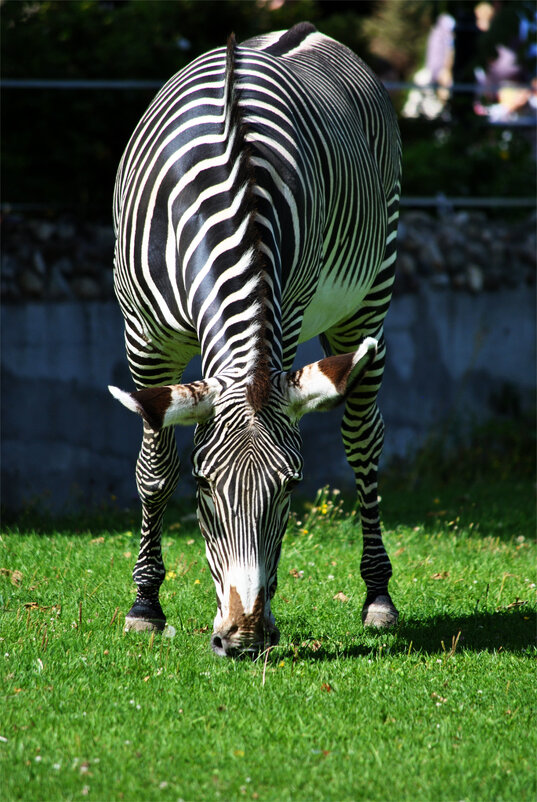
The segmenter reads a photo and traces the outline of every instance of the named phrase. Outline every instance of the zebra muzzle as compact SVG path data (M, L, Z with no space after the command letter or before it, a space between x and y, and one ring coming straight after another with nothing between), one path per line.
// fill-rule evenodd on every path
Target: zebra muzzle
M265 609L265 592L264 587L260 590L250 613L245 613L242 602L235 586L231 586L229 594L229 605L225 619L215 623L215 628L211 640L211 647L217 656L237 657L243 654L256 655L270 646L276 645L279 641L280 635L269 609Z
M278 644L280 637L279 631L273 624L263 630L262 637L258 635L253 637L251 633L242 633L237 629L230 633L214 632L211 638L211 647L214 653L220 657L229 657L256 656L265 649Z

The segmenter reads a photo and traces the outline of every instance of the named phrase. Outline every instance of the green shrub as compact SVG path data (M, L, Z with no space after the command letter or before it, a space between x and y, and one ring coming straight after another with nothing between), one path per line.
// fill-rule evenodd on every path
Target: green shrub
M450 196L501 197L531 197L534 189L535 164L529 139L523 132L494 128L479 122L467 127L428 124L421 122L402 120L401 124L403 139L403 191L405 196L435 196L440 193Z

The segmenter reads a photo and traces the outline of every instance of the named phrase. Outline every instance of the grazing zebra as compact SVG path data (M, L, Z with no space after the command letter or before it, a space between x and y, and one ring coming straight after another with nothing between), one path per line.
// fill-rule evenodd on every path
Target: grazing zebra
M232 36L226 46L199 57L164 85L134 131L119 167L114 196L116 293L125 319L126 350L136 392L109 388L118 400L143 417L143 439L135 473L143 510L140 549L133 575L138 595L125 621L127 629L163 629L166 620L158 598L165 572L160 545L163 513L180 475L173 425L196 424L192 462L197 483L198 517L216 590L217 610L211 644L217 655L232 655L278 642L279 634L271 611L282 539L289 513L290 491L302 478L298 419L305 413L345 402L342 434L348 460L356 476L363 536L361 571L367 590L362 619L367 626L386 627L396 623L398 614L387 591L392 568L382 542L377 497L377 465L383 441L383 422L376 403L385 357L383 326L393 284L400 185L400 142L396 119L386 92L367 66L348 49L304 22L287 31L258 36L238 46ZM327 357L296 371L290 371L298 344L318 334ZM190 358L201 351L203 379L189 384L177 384Z

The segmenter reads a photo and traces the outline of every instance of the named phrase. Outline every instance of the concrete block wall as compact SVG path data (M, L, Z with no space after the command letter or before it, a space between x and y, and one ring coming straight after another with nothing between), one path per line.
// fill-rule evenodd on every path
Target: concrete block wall
M105 505L113 501L127 506L136 503L134 466L141 438L141 421L118 404L107 392L108 383L129 389L132 385L124 353L121 315L115 302L67 302L6 305L1 315L2 392L2 505L19 510L32 504L51 511ZM385 461L391 456L411 454L433 428L449 417L458 420L485 420L493 414L492 400L507 383L527 406L533 402L535 390L536 340L535 301L533 290L523 287L475 295L429 288L395 298L386 321L388 356L380 403L386 423ZM321 485L353 487L353 476L348 468L339 436L340 410L307 416L301 424L305 462L305 491L313 494ZM184 473L177 493L194 493L189 459L193 429L176 429ZM300 347L296 367L323 356L317 341ZM199 360L191 362L184 380L200 379Z

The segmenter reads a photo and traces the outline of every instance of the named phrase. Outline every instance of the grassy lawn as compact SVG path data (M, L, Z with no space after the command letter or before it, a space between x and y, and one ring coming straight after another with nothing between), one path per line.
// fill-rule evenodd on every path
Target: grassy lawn
M174 637L124 634L123 620L132 600L130 573L138 550L134 516L117 513L59 525L35 522L4 529L0 540L1 672L0 761L2 800L184 800L188 802L223 800L309 801L402 800L445 802L536 799L536 556L533 482L521 479L464 487L382 491L387 546L394 565L392 595L401 612L400 625L394 633L375 635L364 631L359 620L365 592L359 574L360 540L353 513L341 509L338 495L324 496L308 511L299 506L286 534L273 609L282 634L281 644L256 660L220 660L208 649L216 598L193 516L179 509L170 514L163 542L168 574L161 597Z

